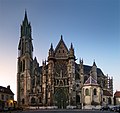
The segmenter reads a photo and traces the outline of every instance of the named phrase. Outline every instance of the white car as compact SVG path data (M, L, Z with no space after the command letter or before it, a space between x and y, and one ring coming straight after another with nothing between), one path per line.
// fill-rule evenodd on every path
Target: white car
M70 109L75 109L76 107L77 106L73 106L69 105L65 108Z

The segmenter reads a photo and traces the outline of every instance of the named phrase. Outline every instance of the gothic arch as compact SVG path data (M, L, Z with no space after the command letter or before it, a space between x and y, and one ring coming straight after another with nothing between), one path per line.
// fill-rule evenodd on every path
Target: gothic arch
M93 91L93 94L96 95L97 95L97 91L96 87Z
M112 103L112 101L110 97L108 99L108 104L111 105Z
M33 96L31 99L31 103L35 103L35 98Z
M39 99L39 103L42 103L42 100L40 96Z
M26 103L25 102L24 97L22 100L22 104Z
M86 88L85 93L86 96L89 96L89 90L90 89Z
M25 60L23 60L23 71L25 71Z
M64 88L58 88L58 90L57 88L54 96L56 105L57 106L59 107L57 108L66 108L66 107L68 103L67 104L68 98L68 94L66 89Z
M20 61L20 72L22 72L22 61Z
M76 103L80 103L80 96L78 95L76 95Z

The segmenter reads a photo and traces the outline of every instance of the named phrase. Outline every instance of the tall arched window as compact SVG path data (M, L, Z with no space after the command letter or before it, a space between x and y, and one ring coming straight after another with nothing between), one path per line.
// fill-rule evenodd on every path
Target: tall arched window
M76 95L76 103L79 103L80 105L80 96L78 95Z
M85 91L85 95L88 96L89 96L89 91L88 87Z
M22 72L22 60L20 63L20 72Z
M108 104L111 104L112 102L111 98L109 96L108 100Z
M33 96L31 99L31 103L35 103L35 98Z
M24 104L25 100L24 102L24 97L22 100L22 104Z
M41 100L41 96L39 99L39 103L43 102Z
M93 91L94 95L97 95L97 90L95 88Z
M25 60L23 60L23 71L25 71Z

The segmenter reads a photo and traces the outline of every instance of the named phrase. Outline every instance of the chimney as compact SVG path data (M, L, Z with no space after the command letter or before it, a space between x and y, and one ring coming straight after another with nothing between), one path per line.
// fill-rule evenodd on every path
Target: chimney
M10 85L9 86L8 84L7 89L10 89Z

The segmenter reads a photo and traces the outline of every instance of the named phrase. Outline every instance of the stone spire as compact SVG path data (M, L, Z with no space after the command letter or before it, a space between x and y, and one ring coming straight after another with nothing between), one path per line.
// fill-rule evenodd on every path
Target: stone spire
M94 60L92 68L92 76L97 82L97 67L95 61L96 60Z
M69 50L69 58L71 58L75 59L74 50L72 42Z
M54 57L54 51L52 43L51 44L49 51L48 60L55 58Z
M25 14L24 19L21 26L21 37L23 36L27 36L26 39L27 37L31 38L31 26L29 21L28 23L27 12L25 9Z

